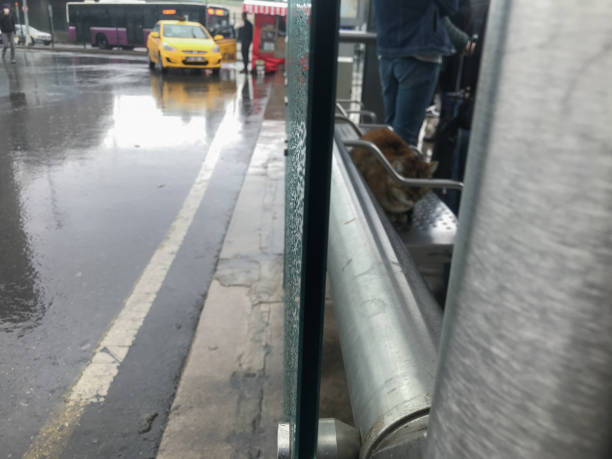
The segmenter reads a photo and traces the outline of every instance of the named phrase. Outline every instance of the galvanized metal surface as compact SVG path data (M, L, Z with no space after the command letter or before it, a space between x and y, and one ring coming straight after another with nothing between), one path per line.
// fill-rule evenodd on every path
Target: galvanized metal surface
M335 149L332 176L328 269L354 418L362 438L361 458L366 458L384 437L405 423L426 413L429 407L437 352L438 330L441 318L439 310L424 313L420 310L414 295L403 273L371 201L360 202L350 181L343 163Z
M525 0L499 0L492 3L481 76L457 242L446 309L438 377L428 436L427 458L469 457L572 458L612 458L612 96L610 81L612 70L612 3L607 0L580 2L564 0L534 2Z
M360 438L358 430L336 419L320 419L319 423L317 449L317 459L357 459L359 455L360 445Z
M424 415L416 419L407 423L386 437L371 456L371 459L422 459L425 452L427 433L428 419L429 415Z
M451 248L454 243L457 230L457 219L450 209L440 200L436 194L430 192L420 201L415 204L413 211L410 225L403 231L397 231L405 244L410 247L415 246L445 246Z
M291 459L291 423L281 423L278 425L277 436L277 459Z

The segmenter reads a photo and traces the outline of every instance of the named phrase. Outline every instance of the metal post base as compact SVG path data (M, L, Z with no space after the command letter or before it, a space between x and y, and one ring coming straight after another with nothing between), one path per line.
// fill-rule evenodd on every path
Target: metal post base
M359 458L360 442L359 432L355 428L336 419L319 419L317 447L317 459L355 459ZM282 423L278 426L277 449L277 459L291 459L291 425L288 423Z

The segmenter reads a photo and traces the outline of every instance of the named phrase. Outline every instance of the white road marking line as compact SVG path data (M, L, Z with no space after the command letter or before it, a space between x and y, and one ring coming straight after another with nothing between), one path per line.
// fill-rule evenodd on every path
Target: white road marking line
M91 359L65 398L65 402L59 411L51 415L24 455L23 459L45 458L50 459L59 457L87 405L104 401L110 387L118 371L149 311L182 243L202 201L223 148L234 137L236 130L234 107L228 106L224 117L217 131L197 177L188 194L180 211L134 287L123 308L115 318L94 352Z

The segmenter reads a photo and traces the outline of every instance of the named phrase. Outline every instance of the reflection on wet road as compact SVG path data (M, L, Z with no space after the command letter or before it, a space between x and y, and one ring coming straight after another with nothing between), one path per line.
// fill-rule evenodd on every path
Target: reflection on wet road
M239 142L221 153L206 193L157 297L104 402L88 407L63 449L63 457L81 457L85 447L90 457L154 455L180 370L259 129L271 82L244 78L225 68L219 80L202 74L173 74L162 77L149 71L144 60L30 52L18 55L18 65L0 65L0 388L0 452L21 457L79 375L175 219L199 171L222 120L228 113L235 124ZM151 428L141 433L138 424L154 414Z

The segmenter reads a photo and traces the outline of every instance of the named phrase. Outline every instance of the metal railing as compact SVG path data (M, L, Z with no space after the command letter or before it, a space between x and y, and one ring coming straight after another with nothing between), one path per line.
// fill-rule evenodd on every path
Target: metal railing
M434 189L455 189L462 190L464 186L462 182L445 179L435 179L413 178L405 177L398 173L389 162L382 152L373 142L362 140L342 140L344 145L350 147L360 147L368 149L377 159L396 182L404 186L413 187L426 187Z
M340 42L347 43L367 43L376 44L376 33L370 32L359 31L351 30L339 30L339 36Z

